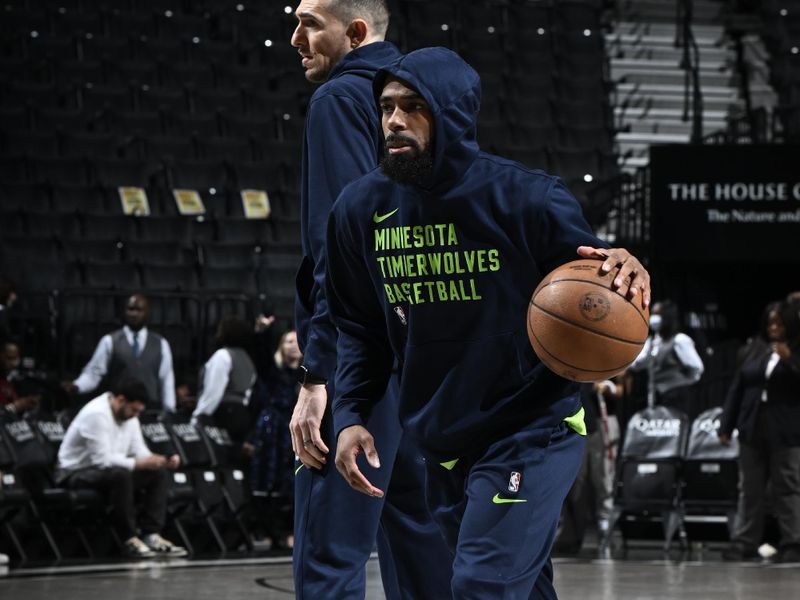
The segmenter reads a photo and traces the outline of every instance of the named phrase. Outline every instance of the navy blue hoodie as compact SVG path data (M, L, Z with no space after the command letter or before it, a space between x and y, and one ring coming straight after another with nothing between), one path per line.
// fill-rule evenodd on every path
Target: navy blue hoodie
M334 423L337 435L344 427L364 423L386 384L395 356L401 367L400 417L405 429L427 453L443 460L460 457L526 426L554 427L581 408L576 386L547 369L534 354L527 338L526 314L531 294L543 276L561 264L578 258L576 250L579 245L606 246L591 233L578 204L559 179L479 150L476 138L476 122L480 101L479 75L454 53L441 47L413 51L377 74L374 84L376 104L387 75L404 80L424 97L432 111L434 168L430 180L421 186L393 183L378 168L345 188L337 201L328 224L327 254L328 266L327 294L331 316L339 329Z
M327 81L315 91L310 103L304 132L301 190L301 231L303 260L296 278L297 293L295 305L295 316L299 345L304 354L304 363L312 373L330 378L336 363L336 331L329 318L323 287L325 276L324 250L327 219L335 200L346 185L374 169L377 164L382 141L379 116L372 94L372 82L377 70L400 57L399 51L389 42L376 42L352 50L332 70Z

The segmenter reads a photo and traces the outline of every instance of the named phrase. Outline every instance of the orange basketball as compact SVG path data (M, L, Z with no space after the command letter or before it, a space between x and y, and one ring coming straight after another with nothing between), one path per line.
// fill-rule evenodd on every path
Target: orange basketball
M648 336L649 324L649 310L641 308L641 298L638 294L632 302L611 288L618 269L606 274L600 272L601 260L583 259L564 264L547 275L536 288L530 301L527 317L527 328L530 341L537 355L547 367L559 375L573 381L586 382L602 380L621 373L639 354Z

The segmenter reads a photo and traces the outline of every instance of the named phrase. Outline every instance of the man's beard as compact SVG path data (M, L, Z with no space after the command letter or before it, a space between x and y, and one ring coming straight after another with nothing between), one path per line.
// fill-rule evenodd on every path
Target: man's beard
M399 183L416 185L420 186L428 182L433 172L433 157L429 146L421 152L417 143L412 139L396 134L390 134L386 139L383 156L380 162L381 169L386 176ZM396 154L390 154L388 145L396 142L407 143L412 150Z

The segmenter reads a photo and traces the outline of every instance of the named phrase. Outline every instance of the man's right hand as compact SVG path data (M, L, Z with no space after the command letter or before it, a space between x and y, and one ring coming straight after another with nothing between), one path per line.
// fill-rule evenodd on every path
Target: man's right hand
M327 402L327 392L324 384L308 384L301 387L290 423L293 450L306 467L321 469L326 462L325 455L330 451L322 439L320 429Z
M731 436L726 433L720 433L722 432L718 433L718 437L721 444L726 446L730 445L731 441Z
M336 461L336 467L352 488L367 495L380 498L384 496L384 492L378 488L374 487L360 470L356 461L358 454L364 453L370 466L374 468L380 468L380 462L373 437L366 428L360 425L353 425L342 430L339 435L337 443Z
M78 389L74 382L69 380L61 382L61 388L69 394L74 394L78 392Z
M155 470L167 467L169 462L167 458L162 455L156 454L149 455L151 456L136 459L135 464L135 470Z

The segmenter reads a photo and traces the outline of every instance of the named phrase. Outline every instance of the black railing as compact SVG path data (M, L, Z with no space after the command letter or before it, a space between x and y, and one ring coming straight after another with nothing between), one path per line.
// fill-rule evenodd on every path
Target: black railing
M692 127L691 142L697 144L702 143L703 129L703 98L700 83L700 60L699 49L692 30L693 12L693 0L680 0L677 4L676 35L675 46L683 48L683 54L680 66L685 71L685 83L683 120L688 122L691 110Z

